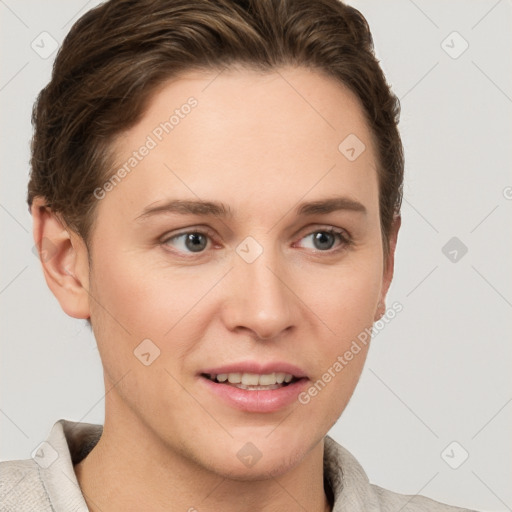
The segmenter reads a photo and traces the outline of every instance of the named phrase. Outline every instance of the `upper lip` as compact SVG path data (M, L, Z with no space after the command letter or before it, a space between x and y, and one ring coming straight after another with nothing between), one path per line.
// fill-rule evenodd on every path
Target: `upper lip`
M263 375L274 373L284 373L289 374L297 378L307 378L307 374L301 369L295 365L284 362L274 362L262 363L254 361L243 361L245 362L232 363L216 367L207 368L199 372L202 374L212 374L216 375L234 373L247 373Z

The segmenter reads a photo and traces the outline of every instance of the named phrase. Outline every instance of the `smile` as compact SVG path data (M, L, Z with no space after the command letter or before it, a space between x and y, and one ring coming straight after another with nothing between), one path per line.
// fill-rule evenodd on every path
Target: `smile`
M280 372L275 372L267 374L243 373L235 373L209 374L203 374L203 376L214 382L233 386L239 389L250 390L269 390L278 389L298 380L296 377L291 374Z
M210 400L244 412L259 413L271 413L279 411L291 406L296 402L298 394L306 389L311 381L304 371L297 366L284 362L269 362L265 364L254 361L246 361L210 368L204 368L198 373L199 383Z

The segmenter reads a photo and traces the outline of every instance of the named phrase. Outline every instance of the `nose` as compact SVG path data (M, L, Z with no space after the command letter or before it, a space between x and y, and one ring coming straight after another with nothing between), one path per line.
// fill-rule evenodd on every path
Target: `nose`
M248 330L254 338L261 340L275 339L285 331L290 331L297 323L300 315L298 298L294 295L291 273L285 270L286 266L281 257L264 249L262 254L254 261L250 263L236 255L234 268L230 273L226 299L222 312L224 323L231 330Z

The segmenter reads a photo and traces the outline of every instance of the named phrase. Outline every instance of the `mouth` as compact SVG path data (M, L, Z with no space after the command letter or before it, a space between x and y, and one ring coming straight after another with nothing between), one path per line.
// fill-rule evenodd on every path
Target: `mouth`
M215 383L234 387L240 389L252 391L276 390L297 382L300 378L292 374L280 372L275 372L264 374L233 372L235 373L221 373L217 374L203 373L200 376L206 378Z
M262 364L253 360L225 365L219 367L203 368L198 376L205 393L216 402L218 400L231 407L245 412L258 413L269 413L276 412L292 405L297 399L298 394L308 386L310 379L299 367L283 362L278 362Z

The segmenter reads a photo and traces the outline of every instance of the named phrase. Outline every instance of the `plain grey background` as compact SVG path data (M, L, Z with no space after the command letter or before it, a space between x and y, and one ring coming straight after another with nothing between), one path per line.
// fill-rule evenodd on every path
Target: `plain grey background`
M406 156L406 183L394 281L388 297L388 306L398 300L404 310L374 338L366 366L350 404L330 434L358 458L372 482L398 492L425 495L444 502L489 511L512 510L512 387L511 383L512 257L512 121L512 3L508 0L392 0L350 0L368 19L382 66L402 104L401 130ZM31 108L38 92L48 82L56 48L77 18L98 1L0 0L1 39L0 102L2 116L0 214L3 254L0 267L1 343L0 459L28 458L59 418L102 424L104 416L102 367L92 334L84 321L67 317L46 285L38 258L34 256L31 219L25 202L28 173Z

